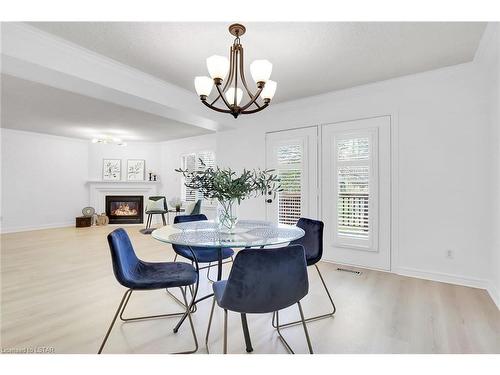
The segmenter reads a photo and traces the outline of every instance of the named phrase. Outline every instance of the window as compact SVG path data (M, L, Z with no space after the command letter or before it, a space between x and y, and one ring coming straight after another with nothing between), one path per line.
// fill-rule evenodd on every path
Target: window
M202 164L200 161L201 158L207 169L209 167L215 168L215 153L211 151L204 151L202 152L186 154L181 157L181 169L187 169L191 171L198 170L202 170L203 168ZM188 182L184 177L181 180L182 187L181 188L182 196L182 200L190 202L194 202L199 199L203 199L203 196L197 191L193 189L186 187L184 183Z
M360 133L346 133L336 136L334 141L335 149L334 155L335 175L336 224L335 239L337 244L370 248L372 245L373 224L376 219L376 206L375 202L376 192L376 161L372 151L376 133L369 131Z
M302 208L301 186L302 172L302 167L303 151L302 144L287 144L278 147L277 156L277 164L278 162L277 174L281 181L280 183L283 191L279 192L277 197L278 201L278 219L279 223L286 224L295 225L301 216Z

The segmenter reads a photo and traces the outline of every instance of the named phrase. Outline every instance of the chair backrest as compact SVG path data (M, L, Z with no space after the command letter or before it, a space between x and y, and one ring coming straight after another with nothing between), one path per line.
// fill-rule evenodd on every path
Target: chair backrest
M150 196L149 195L148 200L153 201L157 201L163 199L163 208L166 212L168 210L167 201L165 196ZM146 206L147 208L147 205Z
M191 215L196 215L200 214L201 210L201 205L202 201L200 198L195 204L190 214Z
M208 220L205 214L199 214L197 215L179 215L175 216L174 220L174 224L186 222ZM188 247L187 246L179 245L172 244L173 251L182 256L182 250L188 249ZM197 249L194 246L193 249Z
M301 245L290 245L282 248L263 249L245 249L240 251L235 258L220 305L233 311L248 313L267 313L277 311L292 305L307 295L309 286L304 249Z
M298 244L303 246L305 250L306 258L308 265L311 265L316 263L321 259L323 251L323 238L324 222L305 218L300 218L296 225L305 231L305 235L301 238L290 242L290 245Z
M174 224L186 222L197 221L208 220L205 214L197 214L195 215L179 215L175 216L174 220Z
M126 287L132 287L134 279L134 272L140 262L136 255L127 232L123 228L119 228L108 234L107 238L111 253L114 275L119 283Z

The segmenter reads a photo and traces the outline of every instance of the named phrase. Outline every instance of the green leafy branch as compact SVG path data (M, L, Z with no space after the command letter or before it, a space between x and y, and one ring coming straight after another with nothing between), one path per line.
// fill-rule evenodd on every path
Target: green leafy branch
M199 158L202 169L191 171L187 169L175 169L176 172L182 173L186 181L185 186L191 189L198 190L206 199L215 199L219 201L237 200L239 205L243 200L248 198L266 194L276 196L276 193L282 191L280 180L277 175L273 174L274 170L270 169L261 170L259 169L250 170L244 169L241 175L237 175L237 173L229 168L207 167L203 161Z

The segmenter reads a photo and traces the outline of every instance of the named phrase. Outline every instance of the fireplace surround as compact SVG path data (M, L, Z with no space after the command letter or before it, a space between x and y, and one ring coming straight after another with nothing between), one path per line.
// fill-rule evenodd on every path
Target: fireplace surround
M142 224L144 212L143 205L143 195L105 195L105 202L106 214L109 218L109 224Z

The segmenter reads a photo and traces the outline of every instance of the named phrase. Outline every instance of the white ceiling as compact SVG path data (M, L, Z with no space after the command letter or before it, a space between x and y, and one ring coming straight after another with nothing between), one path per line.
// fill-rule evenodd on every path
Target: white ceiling
M246 23L247 32L241 39L244 47L247 67L256 58L266 58L274 64L272 78L279 83L275 101L285 101L382 80L471 61L477 48L486 23L460 22L429 23L425 22L405 23L333 23L275 23ZM228 23L141 23L119 22L55 22L30 24L89 49L194 92L193 77L199 75L206 75L205 58L213 54L227 55L233 37L227 32Z
M96 137L116 137L128 141L149 141L154 142L193 136L210 133L210 131L202 128L170 120L165 118L118 105L33 82L2 74L0 78L2 91L1 100L2 104L1 119L2 127L7 128L85 139L89 140Z

